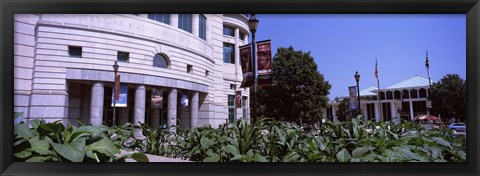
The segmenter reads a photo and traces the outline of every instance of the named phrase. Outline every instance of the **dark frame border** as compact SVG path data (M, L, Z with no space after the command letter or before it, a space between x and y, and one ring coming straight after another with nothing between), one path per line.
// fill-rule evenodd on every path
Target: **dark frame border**
M249 0L204 0L200 1L190 0L101 0L70 0L2 0L0 4L1 18L0 27L2 31L0 37L1 45L0 98L1 103L0 110L0 128L3 136L0 140L0 174L5 175L148 175L160 174L173 175L191 175L195 174L208 175L236 175L240 174L259 175L273 174L290 175L315 175L319 174L338 175L401 175L411 174L416 175L479 175L479 155L480 137L478 129L479 125L479 78L480 42L479 38L480 28L480 5L479 0L335 0L300 1L288 0L265 0L261 1ZM467 142L467 162L463 163L220 163L216 164L194 163L179 164L169 163L83 163L79 164L71 163L13 163L13 125L13 51L13 14L18 13L134 13L141 12L145 13L163 10L166 13L269 13L312 13L363 14L396 14L400 13L427 14L449 13L466 14L467 28L467 74L466 78L467 86L467 113L469 117Z

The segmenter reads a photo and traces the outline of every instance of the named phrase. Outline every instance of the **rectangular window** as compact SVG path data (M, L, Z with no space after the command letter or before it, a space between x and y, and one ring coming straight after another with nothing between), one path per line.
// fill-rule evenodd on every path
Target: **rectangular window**
M375 119L375 107L374 103L368 103L367 106L367 119Z
M204 15L200 15L199 26L199 37L205 40L206 40L206 17Z
M234 29L232 27L224 26L223 29L223 35L231 36L234 37Z
M194 66L187 64L187 73L192 73L192 67Z
M386 121L390 121L392 117L391 116L391 108L390 103L382 103L382 108L383 120Z
M80 58L82 57L82 47L70 46L68 46L69 57L73 57Z
M426 101L412 101L413 110L414 116L415 117L419 115L427 114L427 112Z
M234 116L235 118L234 112L235 114L234 98L236 96L232 95L228 95L228 119L229 123L233 123L234 121Z
M117 57L117 61L122 62L128 62L129 60L129 53L125 52L118 52Z
M148 18L154 20L167 24L170 24L170 14L148 14Z
M192 14L179 14L179 19L178 26L179 28L189 32L192 33Z
M224 43L223 54L224 56L223 57L224 63L227 63L234 64L234 45L229 43Z

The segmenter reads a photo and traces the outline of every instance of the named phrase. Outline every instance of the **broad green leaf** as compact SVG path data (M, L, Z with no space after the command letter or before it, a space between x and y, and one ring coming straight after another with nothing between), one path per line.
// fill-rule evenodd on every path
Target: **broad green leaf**
M369 151L370 151L370 148L368 147L359 147L355 148L352 152L352 156L355 158L361 158L362 156L363 155Z
M351 158L350 162L360 162L362 161L358 158Z
M26 124L22 123L17 125L16 125L14 129L14 134L15 134L23 138L28 139L34 136L33 134L27 126Z
M239 154L238 153L238 151L236 147L232 145L227 145L225 148L225 152L229 153L233 155Z
M138 162L149 162L149 160L147 156L142 152L139 152L132 154L131 158Z
M26 139L22 138L19 140L14 142L14 146L17 146L27 141Z
M326 148L328 143L326 142L324 137L318 136L320 137L315 137L316 142L321 151L324 151Z
M205 136L201 138L200 143L203 148L208 148L209 146L214 144L215 142L207 137L206 138Z
M203 160L203 162L218 162L220 159L219 155L215 154L211 155L210 155Z
M43 155L46 155L50 153L49 148L49 143L45 140L40 140L38 136L32 137L34 138L29 139L29 141L31 145L31 149L36 152Z
M344 148L336 154L337 159L341 162L348 162L350 160L351 156L348 151Z
M442 138L438 137L433 137L432 140L441 145L451 148L451 146L450 142L449 142Z
M60 131L63 131L64 127L62 124L58 123L48 123L46 124L40 124L37 130L39 130L39 133L43 134L48 133L56 133Z
M31 150L27 149L25 150L24 150L20 152L14 153L14 156L18 158L26 158L32 155L32 154Z
M29 122L31 126L33 129L37 129L38 128L40 124L44 124L46 122L42 119L35 119L33 120L29 120Z
M369 154L360 158L362 161L366 162L370 162L374 161L377 156L377 154L372 153L370 154Z
M237 160L238 160L242 159L243 155L239 154L237 154L232 158L231 159L232 161Z
M76 140L68 144L64 144L52 143L52 145L55 150L58 153L65 158L73 162L82 162L85 155L86 150L85 149L85 138L81 138Z
M109 156L119 153L119 149L115 146L113 142L107 138L103 138L102 140L98 141L87 146L86 149L88 151L95 151L106 155Z
M254 158L256 162L268 162L268 160L263 156L259 154L255 154Z
M45 162L45 161L50 159L53 157L49 156L46 157L42 156L35 156L37 157L33 157L26 160L26 162Z

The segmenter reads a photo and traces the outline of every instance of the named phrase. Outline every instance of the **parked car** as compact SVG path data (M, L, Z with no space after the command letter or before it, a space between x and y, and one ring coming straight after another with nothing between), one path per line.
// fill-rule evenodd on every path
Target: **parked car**
M453 123L449 125L448 124L448 129L451 129L454 133L461 132L466 132L466 124L464 123Z

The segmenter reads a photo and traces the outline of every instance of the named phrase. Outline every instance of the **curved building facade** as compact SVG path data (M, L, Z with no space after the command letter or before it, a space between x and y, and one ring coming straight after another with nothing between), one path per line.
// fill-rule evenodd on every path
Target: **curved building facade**
M114 75L113 66L116 60L119 66L121 100L116 102L116 124L140 122L147 123L152 127L176 125L186 129L206 124L216 127L235 118L248 117L248 89L241 89L242 101L240 106L235 106L235 90L239 87L242 77L239 59L239 47L248 43L249 33L247 23L248 17L241 14L100 14L16 14L15 18L14 35L14 67L14 100L15 112L22 112L25 120L41 118L50 121L60 120L65 124L76 124L80 121L87 124L102 124L113 125L113 108L112 104Z

